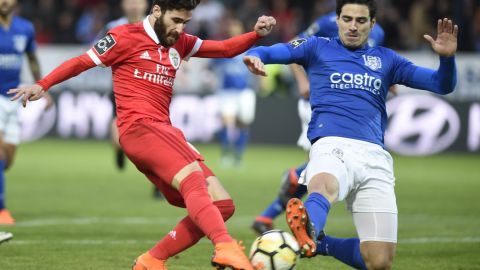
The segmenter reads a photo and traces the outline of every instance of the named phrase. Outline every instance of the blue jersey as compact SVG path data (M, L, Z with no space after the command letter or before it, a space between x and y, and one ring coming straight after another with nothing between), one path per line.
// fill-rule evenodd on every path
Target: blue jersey
M322 37L326 37L333 38L338 36L338 26L336 22L337 16L335 11L327 14L318 18L308 29L298 35L299 38L308 38L313 36ZM371 47L375 46L379 46L383 45L385 36L384 31L379 24L375 24L369 35L368 43Z
M271 47L258 47L249 51L247 55L257 56L266 64L278 63L285 64L295 63L304 66L310 82L310 102L312 110L312 117L309 124L308 137L312 143L319 138L329 136L336 136L356 139L373 143L383 146L385 129L387 124L387 118L385 103L388 90L391 85L400 84L441 94L452 92L456 82L456 71L454 57L447 58L441 57L439 70L433 70L417 66L391 50L380 46L371 47L367 45L354 51L345 48L339 38L330 39L313 37L307 39L298 39L286 44L277 44Z
M241 91L250 87L251 83L252 75L248 70L243 63L244 53L233 58L225 58L213 59L211 63L218 76L216 77L220 78L220 89L226 91Z
M20 74L23 61L23 54L26 52L32 52L36 49L34 27L30 22L22 18L15 16L13 16L10 27L6 29L0 26L0 95L7 96L6 92L10 89L15 88L20 84Z

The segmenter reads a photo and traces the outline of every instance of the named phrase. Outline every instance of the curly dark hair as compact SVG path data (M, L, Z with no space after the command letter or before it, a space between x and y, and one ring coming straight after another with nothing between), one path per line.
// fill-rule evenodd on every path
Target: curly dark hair
M188 10L193 10L199 4L201 0L153 0L153 6L157 5L161 7L162 12L166 11L167 10L183 10L181 9Z
M377 8L377 4L375 0L337 0L336 8L336 12L337 16L340 16L340 14L344 5L348 4L352 4L365 5L369 8L370 19L372 19L376 17Z

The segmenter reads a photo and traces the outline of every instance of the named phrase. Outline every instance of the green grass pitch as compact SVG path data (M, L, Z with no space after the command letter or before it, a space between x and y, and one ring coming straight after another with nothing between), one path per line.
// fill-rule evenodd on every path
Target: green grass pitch
M15 227L0 226L0 231L5 230L13 232L15 236L13 240L0 246L0 269L18 270L94 269L108 270L129 269L135 257L151 247L185 215L185 211L152 199L151 185L130 163L124 172L116 171L113 162L113 154L107 142L81 141L42 140L20 146L14 167L7 173L7 204L17 221ZM393 269L480 270L480 154L453 154L414 158L394 156L395 164L397 200L399 208L399 243ZM280 176L285 169L300 164L307 155L296 147L249 145L242 168L226 169L219 167L219 149L217 145L199 145L199 149L207 159L207 163L220 178L235 200L237 208L235 215L227 224L233 236L245 241L247 248L256 237L249 227L254 217L276 196ZM211 269L210 260L213 248L209 241L202 240L195 247L170 260L167 267L172 270L195 269ZM356 236L350 215L345 209L342 202L332 208L326 228L329 234L342 237ZM332 258L318 257L300 262L297 269L350 269ZM279 228L287 229L282 215L275 223Z

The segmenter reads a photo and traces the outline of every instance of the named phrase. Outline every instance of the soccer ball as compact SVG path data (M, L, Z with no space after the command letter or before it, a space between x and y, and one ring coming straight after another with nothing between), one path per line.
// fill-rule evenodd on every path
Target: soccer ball
M255 240L252 245L250 251L250 259L252 264L256 270L291 270L295 268L300 252L300 246L292 235L282 230L271 230L264 233Z

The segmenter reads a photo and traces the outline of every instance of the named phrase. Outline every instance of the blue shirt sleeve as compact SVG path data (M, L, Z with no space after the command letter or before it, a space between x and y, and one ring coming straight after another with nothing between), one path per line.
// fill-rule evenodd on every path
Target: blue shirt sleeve
M394 75L393 80L393 84L402 84L414 88L425 90L439 94L448 94L454 91L457 80L455 58L453 57L440 57L440 64L437 70L416 66L413 63L395 53L395 56L393 73Z
M257 47L247 52L247 55L259 57L264 64L289 64L294 63L306 66L308 65L311 59L309 58L314 54L310 53L317 45L319 38L313 37L308 39L302 38L297 39L292 41L288 43L281 43L268 47L260 46L262 47Z

